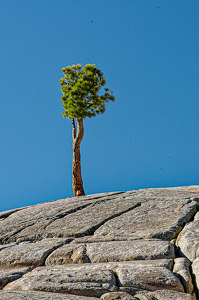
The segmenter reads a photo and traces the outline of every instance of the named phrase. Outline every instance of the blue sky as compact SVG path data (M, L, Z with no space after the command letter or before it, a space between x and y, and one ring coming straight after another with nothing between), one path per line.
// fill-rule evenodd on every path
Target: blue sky
M71 175L72 161L71 121L62 118L62 106L59 80L62 76L61 68L68 65L93 63L102 70L107 80L107 86L113 90L117 102L108 104L104 114L95 118L85 120L85 134L81 145L82 165L82 175L86 194L154 187L161 187L199 184L199 4L198 0L150 0L84 0L41 0L0 0L0 83L1 105L0 130L1 141L0 150L0 211L71 196L73 195Z

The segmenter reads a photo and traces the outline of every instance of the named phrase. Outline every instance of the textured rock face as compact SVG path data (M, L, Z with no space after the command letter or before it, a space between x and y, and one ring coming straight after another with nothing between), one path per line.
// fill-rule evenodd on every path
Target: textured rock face
M120 300L118 299L129 300L134 300L138 299L125 292L113 292L111 293L107 293L102 295L101 298L101 299L108 300L113 300L117 299Z
M157 189L149 189L125 192L108 193L64 199L8 211L0 213L0 289L0 299L78 299L120 299L161 300L168 299L189 300L194 299L194 293L197 289L196 285L199 281L199 216L197 212L197 204L199 200L199 186Z
M136 294L136 298L134 299L147 300L192 300L194 299L191 295L183 293L171 291L165 290L159 290L161 291L156 291L152 293L148 293L144 295L140 295Z
M116 261L114 262L123 261L129 261L141 259L145 260L149 259L170 258L174 258L174 247L170 243L166 241L156 240L131 240L127 241L113 241L100 243L76 244L70 244L59 248L50 255L46 261L46 265L53 265L77 263L88 262L95 263Z
M100 298L91 297L87 297L74 295L56 294L58 293L41 292L23 291L22 291L0 291L0 299L3 300L39 300L37 299L42 300L87 300L91 299L92 300L96 300Z

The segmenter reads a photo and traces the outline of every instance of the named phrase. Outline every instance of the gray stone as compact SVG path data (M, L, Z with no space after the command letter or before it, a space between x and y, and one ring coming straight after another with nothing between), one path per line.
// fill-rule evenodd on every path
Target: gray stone
M173 267L173 260L171 259L158 259L156 260L139 260L124 262L111 262L103 263L89 264L93 267L95 266L98 268L105 268L113 270L113 271L118 268L138 268L149 267L147 268L156 267L163 267L168 269L171 271ZM89 267L88 263L87 266L88 267Z
M11 215L11 214L16 212L22 209L22 208L18 209L13 209L2 212L0 212L0 219L1 221Z
M121 290L126 292L133 293L140 290L145 290L152 291L164 289L173 290L177 291L184 292L183 286L178 278L169 270L165 268L159 267L149 268L146 267L142 268L128 268L130 269L120 268L116 269L116 273L118 277L119 286Z
M104 193L106 194L93 195L75 198L70 198L39 204L22 209L13 213L5 219L0 221L0 225L1 229L0 234L0 241L4 243L27 241L37 241L43 238L60 237L80 236L85 234L85 232L90 233L107 220L129 209L132 209L139 202L135 199L129 199L125 200L122 195L126 193Z
M192 185L190 186L173 187L168 189L175 191L173 190L178 191L183 191L190 192L194 192L199 195L199 185Z
M142 291L144 292L135 295L135 299L138 300L157 300L157 298L156 298L151 294L153 293L148 294L150 293L146 293L146 291Z
M159 189L148 189L135 191L115 193L108 193L96 195L84 196L77 198L69 198L40 204L21 209L14 212L4 219L0 220L0 242L5 243L27 241L37 241L44 238L61 237L79 237L95 233L96 236L126 237L147 238L154 237L169 240L176 236L182 228L183 225L190 220L196 211L196 205L197 193L191 190Z
M120 262L116 262L96 263L91 263L84 265L84 266L88 269L95 270L93 269L108 270L112 270L115 274L115 270L119 268L129 268L127 269L134 268L141 268L148 267L146 268L157 267L163 267L168 269L171 271L173 268L173 260L171 259L159 259L157 260L140 260ZM82 268L83 265L81 264L77 264L75 265L71 265L71 267L80 268ZM67 265L67 267L70 267L70 265Z
M5 248L0 251L0 267L27 266L40 266L44 264L46 258L52 251L58 247L63 245L64 244L69 241L66 239L57 238L53 238L51 239L44 239L44 240L33 243L27 242L21 243L17 245L15 244L9 247Z
M82 296L61 294L55 293L28 291L0 291L0 299L3 300L47 300L96 300L100 298L90 297L86 297Z
M140 206L107 222L103 225L99 227L99 229L95 231L95 236L124 236L140 238L159 238L165 240L171 240L176 237L185 224L193 217L196 212L196 205L197 207L196 197L187 197L187 195L182 192L177 192L166 189L159 191L156 189L152 189L140 192L139 197L145 199L145 202L142 202Z
M192 294L194 289L192 281L192 278L190 272L190 261L185 258L177 258L173 261L175 262L173 270L173 272L177 274L180 280L183 285L184 289L186 293Z
M192 263L192 270L196 284L197 288L198 291L199 287L199 213L197 213L194 218L194 221L191 222L185 226L178 236L177 240L176 241L176 245L181 256L183 256L189 259ZM198 296L199 298L199 294L197 290Z
M134 300L138 299L129 294L125 292L113 292L111 293L107 293L102 295L100 298L106 300L121 300L119 299L124 300Z
M185 226L178 236L176 243L176 247L177 246L180 253L182 255L186 257L191 261L193 262L199 255L199 220L197 220L191 222Z
M199 212L197 212L194 217L194 221L198 221L199 219Z
M74 244L66 245L52 252L52 254L47 258L46 265L70 264L71 263L85 263L89 262L93 263L106 262L140 260L146 260L164 258L168 258L173 259L175 255L173 245L166 241L156 240L133 240L131 241L117 241L98 243L78 244Z
M39 267L35 269L31 272L26 274L21 278L15 281L10 283L4 287L4 290L27 290L38 291L51 292L68 293L77 295L88 296L92 297L93 296L99 297L104 293L117 290L115 276L111 270L107 270L89 269L84 266L78 267L56 266L52 268L46 267Z
M25 267L27 268L23 268L7 269L0 269L0 289L1 289L7 284L10 282L15 280L19 278L23 275L29 271L30 271L30 268Z
M173 188L149 189L134 191L99 194L59 200L0 213L0 272L1 286L4 290L0 295L0 299L72 299L87 299L95 297L117 297L130 297L134 299L146 300L193 299L191 295L183 293L185 286L185 291L191 293L193 291L190 277L188 260L184 258L177 258L173 269L175 239L178 235L176 244L181 255L187 257L194 262L192 266L195 281L199 284L198 250L199 240L199 216L196 212L199 199L199 186ZM19 272L18 266L30 266L31 270L27 267ZM194 221L187 224L195 216Z
M132 241L119 241L99 243L91 243L86 245L86 253L90 261L98 263L99 262L120 261L143 260L164 259L168 258L169 259L175 258L173 245L168 242L159 240L134 240Z
M194 297L188 294L179 292L176 292L168 290L160 290L152 293L148 293L147 295L149 298L146 299L153 300L194 300ZM150 295L151 296L155 297L154 298L150 298ZM138 299L142 300L143 299L139 298ZM135 296L137 297L137 295Z
M9 243L11 244L0 245L0 251L6 248L12 247L18 244L16 243Z
M115 265L110 263L110 265L102 264L66 265L68 266L39 267L26 274L22 278L10 283L4 287L4 290L25 290L68 293L86 296L94 296L98 297L105 293L117 291L117 283L119 284L119 289L124 292L135 293L141 290L147 290L152 291L160 289L166 289L178 291L183 291L183 288L178 278L172 274L172 272L166 268L162 267L150 267L139 264L134 264L134 268L129 261L129 267L125 264ZM117 277L117 282L116 280L114 273Z
M193 261L192 266L192 270L196 286L196 292L199 299L199 257L198 257Z
M115 218L121 214L127 211L132 210L138 205L140 205L139 201L133 198L129 199L123 199L119 197L111 200L97 202L87 207L72 214L66 216L61 219L55 221L46 227L46 231L44 236L48 237L60 235L60 230L63 237L80 237L86 235L93 234L94 231L110 219Z

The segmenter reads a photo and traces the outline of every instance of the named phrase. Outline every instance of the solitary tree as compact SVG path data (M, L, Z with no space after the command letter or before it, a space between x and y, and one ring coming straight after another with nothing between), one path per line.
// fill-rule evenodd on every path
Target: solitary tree
M64 78L60 79L60 83L62 87L61 90L63 94L62 99L64 111L62 112L64 118L66 117L71 119L73 128L72 132L73 140L73 166L72 170L73 180L73 186L74 196L78 196L85 195L83 185L81 174L80 148L80 144L82 140L84 132L83 121L86 117L90 118L105 112L105 103L116 100L112 94L112 91L107 88L105 88L103 92L101 89L105 85L106 81L103 74L100 69L96 68L96 66L92 64L88 64L83 67L79 64L76 65L68 66L62 69L63 75L64 73ZM77 131L76 128L76 123L77 125Z

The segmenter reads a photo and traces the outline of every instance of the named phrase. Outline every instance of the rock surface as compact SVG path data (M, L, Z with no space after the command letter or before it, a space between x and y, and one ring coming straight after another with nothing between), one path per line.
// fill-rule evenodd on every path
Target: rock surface
M177 292L165 290L159 290L161 291L157 291L150 293L148 293L144 295L135 295L136 298L140 300L194 300L194 297L188 294Z
M129 294L125 292L113 292L111 293L107 293L102 295L100 298L106 300L117 300L115 299L120 300L120 299L127 300L134 300L138 299Z
M114 299L167 300L171 299L184 300L192 300L199 284L199 214L197 210L199 199L199 186L151 189L123 192L108 193L63 199L8 211L0 213L0 289L0 299L53 299L57 300L68 299Z
M29 266L28 268L22 268L8 269L4 269L0 270L0 288L1 290L4 286L10 282L15 280L19 278L25 274L30 270Z
M192 278L190 272L190 264L189 260L185 258L180 257L174 259L174 265L173 272L178 275L178 276L180 280L183 284L185 292L191 294L193 293L194 289L192 281Z
M100 298L90 297L86 297L82 296L61 294L45 292L41 292L23 291L0 291L0 299L3 300L47 300L90 300L96 300Z
M0 251L0 265L8 267L19 266L39 266L44 264L46 259L51 252L57 248L60 247L70 241L72 240L70 239L54 238L50 239L43 239L42 241L38 241L34 243L28 242L24 242L19 244L15 244L9 247L5 248Z
M89 262L94 263L116 261L114 262L122 261L143 260L165 258L174 258L174 249L172 244L166 241L156 240L132 240L128 241L113 241L100 243L76 244L70 244L59 248L50 255L46 261L46 265L53 265L77 263L85 263Z

